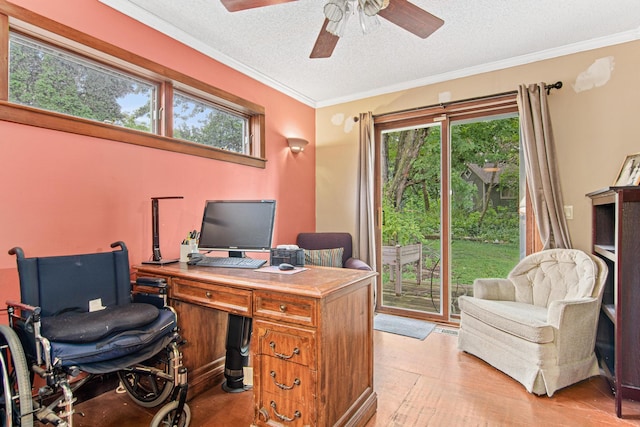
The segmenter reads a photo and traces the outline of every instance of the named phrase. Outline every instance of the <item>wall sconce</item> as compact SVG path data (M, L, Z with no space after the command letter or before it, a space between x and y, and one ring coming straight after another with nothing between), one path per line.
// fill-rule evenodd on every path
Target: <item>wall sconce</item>
M301 138L288 138L287 141L292 152L294 153L298 153L302 151L304 151L304 147L308 144L308 141Z

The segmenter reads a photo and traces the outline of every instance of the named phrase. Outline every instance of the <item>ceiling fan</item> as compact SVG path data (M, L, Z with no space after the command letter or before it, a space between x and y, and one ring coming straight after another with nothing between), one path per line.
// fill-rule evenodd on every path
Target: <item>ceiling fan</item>
M325 20L309 58L327 58L331 56L343 31L349 16L358 10L361 27L365 33L378 24L377 15L424 39L433 33L444 24L443 20L422 9L406 0L326 0L324 8ZM231 12L280 4L297 0L220 0L226 9Z

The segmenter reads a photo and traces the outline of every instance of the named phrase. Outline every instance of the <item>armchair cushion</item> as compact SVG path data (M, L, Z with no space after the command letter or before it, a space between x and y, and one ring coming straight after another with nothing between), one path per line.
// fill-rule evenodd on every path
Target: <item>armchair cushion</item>
M299 233L297 237L297 245L305 250L319 250L326 249L343 248L341 267L348 268L366 270L371 270L371 267L363 261L353 257L352 252L352 237L350 233L342 232L309 232L307 233Z
M343 268L342 260L343 256L344 248L340 247L340 248L323 249L315 250L304 250L305 256L305 264L320 266Z
M460 297L459 302L461 310L490 326L504 332L534 343L546 343L554 341L554 328L547 323L547 310L541 307L512 301L500 301L486 300L470 297Z
M587 297L592 294L598 269L594 261L584 252L577 250L549 250L533 254L524 259L509 273L508 278L514 283L516 295L516 301L547 307L551 301Z

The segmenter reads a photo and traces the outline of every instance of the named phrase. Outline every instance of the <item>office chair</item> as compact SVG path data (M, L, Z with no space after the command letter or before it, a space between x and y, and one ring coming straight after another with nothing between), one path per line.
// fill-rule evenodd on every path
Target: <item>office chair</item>
M170 401L160 409L152 421L151 426L188 427L191 417L190 408L186 405L187 375L178 346L181 340L178 333L176 313L166 305L166 284L162 278L139 278L138 282L158 291L152 293L132 295L127 248L122 241L111 244L112 252L50 257L25 258L23 250L15 246L8 254L16 255L20 282L21 302L8 302L9 326L0 325L0 371L2 382L0 401L0 425L30 427L37 421L65 427L73 427L73 393L97 374L116 373L128 395L137 403L145 407L157 407L171 397Z

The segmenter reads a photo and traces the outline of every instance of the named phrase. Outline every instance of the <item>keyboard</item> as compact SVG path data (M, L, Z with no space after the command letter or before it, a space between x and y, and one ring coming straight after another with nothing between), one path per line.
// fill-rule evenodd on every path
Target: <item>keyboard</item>
M196 266L213 267L240 268L253 269L259 268L265 264L267 260L249 258L231 257L204 257L197 262Z

